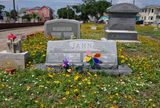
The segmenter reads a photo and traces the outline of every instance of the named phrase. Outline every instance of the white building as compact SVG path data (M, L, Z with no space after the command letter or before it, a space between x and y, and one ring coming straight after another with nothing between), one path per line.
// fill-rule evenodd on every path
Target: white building
M145 24L160 24L160 6L146 6L145 8L141 9L140 15L141 17L140 16L141 20L143 20Z

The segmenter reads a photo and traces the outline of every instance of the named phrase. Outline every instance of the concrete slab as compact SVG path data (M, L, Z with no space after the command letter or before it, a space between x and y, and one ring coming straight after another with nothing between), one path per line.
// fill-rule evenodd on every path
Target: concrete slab
M0 66L3 67L14 67L24 69L25 68L28 56L28 52L18 53L12 53L8 52L5 50L3 51L1 51L0 54Z

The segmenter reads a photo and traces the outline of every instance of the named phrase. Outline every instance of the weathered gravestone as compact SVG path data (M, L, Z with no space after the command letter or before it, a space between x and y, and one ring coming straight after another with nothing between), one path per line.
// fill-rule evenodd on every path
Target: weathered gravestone
M132 4L124 3L120 3L122 4L118 4L113 6L108 9L109 19L109 20L106 32L107 34L107 39L110 40L137 40L137 32L135 31L136 17L137 13L139 12L139 8Z
M20 68L24 69L26 66L26 64L28 56L28 52L22 52L21 49L22 45L21 47L21 41L20 39L16 39L16 37L15 35L11 34L11 35L7 37L10 37L12 39L8 39L7 44L7 50L1 51L0 54L0 67L5 68ZM14 37L15 39L13 39Z
M73 34L77 40L78 39L80 38L80 22L75 20L61 19L54 19L56 20L51 20L46 22L45 25L45 35L49 36L53 36L64 39L68 39L72 38Z
M47 52L46 65L58 65L62 64L63 60L66 58L68 58L71 64L72 62L75 65L81 65L83 64L83 60L86 54L87 49L93 53L97 53L98 52L102 54L102 57L100 59L103 63L101 64L102 66L107 68L112 67L117 67L117 55L116 42L112 41L104 42L106 41L92 40L67 40L63 41L49 41L48 44Z
M110 41L92 40L88 40L81 39L77 40L72 40L54 41L49 41L48 43L46 61L45 66L58 66L62 65L64 59L67 58L71 64L78 66L80 66L84 64L83 60L86 55L86 51L90 50L92 54L97 53L101 53L102 55L101 59L99 60L103 62L100 65L101 69L99 71L103 71L107 73L116 74L127 73L127 74L131 72L131 71L128 67L126 68L125 66L125 68L118 66L117 53L116 41ZM96 69L92 71L96 71L97 73Z

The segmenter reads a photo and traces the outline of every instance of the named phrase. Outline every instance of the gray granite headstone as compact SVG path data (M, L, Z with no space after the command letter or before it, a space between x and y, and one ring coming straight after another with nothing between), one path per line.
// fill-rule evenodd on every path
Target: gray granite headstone
M92 52L92 54L95 53L101 53L102 55L103 56L99 59L102 61L101 67L104 68L109 68L116 67L118 66L117 59L117 53L116 42L114 41L109 41L91 40L84 40L78 39L80 40L72 40L54 41L49 41L48 44L47 50L46 65L51 65L55 66L60 65L62 64L64 59L67 58L70 62L71 63L75 65L81 65L83 64L83 60L86 54L87 49L88 50Z
M62 19L54 19L56 20L51 20L46 22L45 25L45 35L48 36L53 36L64 39L70 39L72 35L73 36L74 35L76 39L80 39L80 22L76 20Z
M132 4L124 3L120 3L122 4L118 4L113 6L108 9L109 19L109 20L106 32L107 32L107 39L112 40L137 40L137 32L135 31L136 17L137 13L139 12L139 8Z

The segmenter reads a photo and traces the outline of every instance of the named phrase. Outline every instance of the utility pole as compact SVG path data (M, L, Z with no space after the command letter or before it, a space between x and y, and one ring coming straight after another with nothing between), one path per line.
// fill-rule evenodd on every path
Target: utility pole
M15 0L13 0L13 10L16 11L15 6Z
M111 6L112 4L112 0L111 1Z
M69 19L69 5L67 5L67 19Z
M16 3L15 5L15 0L13 0L13 9L12 13L13 15L13 19L16 20L16 5L15 7Z
M133 0L133 4L135 5L135 0Z

